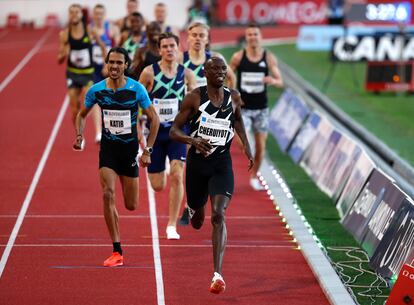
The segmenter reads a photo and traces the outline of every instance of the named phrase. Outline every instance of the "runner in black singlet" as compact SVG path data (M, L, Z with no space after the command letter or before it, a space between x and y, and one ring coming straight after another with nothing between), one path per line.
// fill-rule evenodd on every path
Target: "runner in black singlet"
M192 91L185 96L182 108L176 117L170 131L171 138L191 145L187 158L186 181L187 202L192 226L196 229L200 229L204 221L205 213L205 206L209 197L211 201L211 222L213 226L212 238L214 263L214 274L209 292L218 293L225 291L225 284L221 274L224 252L227 240L227 235L225 221L225 211L228 206L234 190L234 182L230 146L235 130L243 143L245 153L249 161L248 170L253 167L253 159L247 139L241 114L241 101L239 93L235 90L229 89L223 86L228 67L222 58L212 57L205 63L205 75L207 79L207 86L200 87ZM183 128L187 122L190 122L190 135L185 134Z

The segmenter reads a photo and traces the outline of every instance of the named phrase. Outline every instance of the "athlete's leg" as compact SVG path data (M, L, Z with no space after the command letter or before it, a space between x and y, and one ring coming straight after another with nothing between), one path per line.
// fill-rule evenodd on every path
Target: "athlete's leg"
M73 124L75 124L76 117L80 109L80 97L79 99L81 89L77 87L69 87L68 90L69 101L71 112L71 116Z
M177 221L179 214L179 212L183 198L184 194L183 174L184 170L184 162L179 160L172 160L170 163L170 179L169 202L169 219L168 226L172 226L176 227Z
M255 140L255 148L254 165L251 172L251 177L254 178L256 177L259 170L265 154L265 150L267 137L267 132L258 132L254 134Z
M150 181L151 187L155 190L153 191L158 192L163 191L166 185L166 176L165 171L161 171L163 172L155 173L148 173L148 176Z
M137 208L139 201L139 179L138 177L134 177L120 176L120 180L122 188L124 200L124 204L126 208L127 209L131 211L135 210Z
M205 216L205 206L203 206L199 208L195 210L194 209L194 213L192 216L190 221L193 228L197 230L201 229L202 226L204 222Z
M113 242L120 242L119 221L118 213L117 211L115 201L115 190L116 180L118 175L111 169L107 167L101 167L99 171L100 175L100 181L103 192L103 203L104 215L107 227L111 238Z
M227 233L225 221L225 211L228 205L230 198L224 195L216 195L211 197L212 214L211 215L211 222L213 226L212 237L213 249L214 271L222 275L222 266L225 249L227 241Z

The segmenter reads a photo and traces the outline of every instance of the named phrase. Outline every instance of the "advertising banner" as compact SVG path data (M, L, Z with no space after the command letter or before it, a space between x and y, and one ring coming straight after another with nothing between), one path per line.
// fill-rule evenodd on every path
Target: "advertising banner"
M288 152L291 157L295 163L299 163L305 151L313 140L317 133L317 129L322 120L321 115L316 112L310 113L310 115L305 125L301 129L295 138L295 139Z
M344 226L354 237L359 242L361 242L368 223L373 214L383 200L387 192L394 189L395 187L392 182L392 180L383 173L376 169L374 169L369 179L353 205L344 218L342 222Z
M282 151L286 151L288 147L294 138L310 111L308 106L297 96L288 90L285 90L278 102L271 111L269 123L269 129L271 133L277 141Z
M414 37L405 37L401 35L394 36L390 35L376 36L357 36L349 35L345 37L334 38L331 51L332 59L338 61L348 61L352 62L359 61L405 61L414 60Z
M300 164L305 170L312 179L316 182L328 160L342 136L338 131L334 129L333 125L326 119L322 119L321 123L318 126L316 135L309 146L305 152Z
M387 189L382 200L375 210L370 211L372 215L369 220L368 224L365 228L362 239L362 247L367 253L370 258L373 255L376 248L381 240L388 229L396 213L399 209L406 196L397 186L393 184L390 188Z
M364 185L368 179L372 171L375 166L373 162L369 157L365 151L362 151L356 163L352 169L352 171L341 193L336 195L339 196L336 206L341 219L342 220L352 206Z
M370 263L371 267L384 278L391 278L393 275L398 274L403 265L408 259L413 257L414 243L414 204L412 199L406 198L400 208L397 214L394 218L389 228L382 239L372 257Z
M260 24L311 24L326 24L326 20L327 10L326 1L322 0L298 0L294 1L290 0L285 1L283 0L220 0L218 3L218 18L221 23L233 25L245 25L250 22L254 22Z
M355 141L344 135L342 135L338 144L330 156L317 182L317 184L321 190L325 192L329 197L333 198L336 193L340 192L344 186L352 170L363 150L357 145Z

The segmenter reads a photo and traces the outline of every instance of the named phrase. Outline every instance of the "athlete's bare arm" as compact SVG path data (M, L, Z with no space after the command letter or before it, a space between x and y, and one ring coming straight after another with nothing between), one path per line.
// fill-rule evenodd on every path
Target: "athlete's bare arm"
M187 122L197 113L200 102L200 98L199 89L195 89L187 94L184 98L182 106L174 121L169 134L171 139L187 144L189 144L193 146L205 156L207 156L212 148L211 144L207 140L200 138L194 138L189 136L184 133L182 129L186 122Z
M240 139L242 143L244 152L249 161L248 170L249 170L253 167L254 163L254 159L251 152L250 145L248 141L243 121L241 113L241 109L242 101L240 95L240 93L236 90L231 90L231 96L233 105L233 109L235 118L234 125L235 130Z
M92 40L96 41L96 43L100 46L103 58L107 58L106 57L107 52L105 43L102 40L95 27L94 29L91 25L88 25L87 29L88 33L88 36L91 37Z
M147 46L142 46L144 47L141 47L135 52L134 57L132 61L131 68L133 75L137 76L141 74L142 72L143 65L145 58L145 53L147 50L148 49Z
M64 62L69 53L68 34L68 29L63 29L59 34L59 41L58 58L58 63L61 64Z
M121 37L119 42L119 46L121 46L122 47L125 42L128 38L129 36L129 31L124 31L121 33Z
M119 27L116 24L112 23L110 25L110 31L111 37L113 41L113 45L115 46L119 45L120 39L121 39L121 35Z
M196 88L197 84L196 83L196 78L192 70L186 68L185 71L185 80L187 88L187 91L190 91Z
M73 145L73 149L78 150L82 150L83 133L87 116L89 112L90 112L92 108L82 107L80 111L78 113L76 117L75 123L76 137L75 142Z
M243 52L244 51L240 50L238 51L232 55L230 62L230 66L233 71L237 71L238 68L240 64L242 58Z
M278 66L276 57L270 52L269 51L265 53L267 54L266 59L271 75L265 77L264 82L269 85L272 85L276 87L281 88L284 86L284 83L279 69Z
M147 140L147 146L149 147L153 147L158 131L160 123L159 118L152 104L146 109L143 109L143 112L147 117L150 124L150 128L149 133ZM139 159L141 167L146 167L150 165L151 163L151 159L149 154L145 151L144 152Z
M154 81L154 72L152 66L152 65L148 66L147 66L142 72L139 79L139 82L146 88L147 92L150 92L152 89Z

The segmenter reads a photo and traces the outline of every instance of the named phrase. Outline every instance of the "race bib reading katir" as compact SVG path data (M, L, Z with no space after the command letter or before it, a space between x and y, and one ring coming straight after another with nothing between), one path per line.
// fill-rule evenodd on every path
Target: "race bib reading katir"
M130 134L132 133L131 126L131 110L103 110L104 127L109 130L111 134L119 135Z
M178 114L179 106L179 102L177 98L164 99L160 99L154 98L153 103L154 107L160 119L160 122L172 122L177 114Z
M91 64L91 60L88 49L83 49L81 50L71 50L70 53L70 60L73 65L78 68L85 68L90 66Z
M265 73L261 72L242 72L241 75L241 90L247 93L259 93L264 92L265 88L264 81Z
M211 145L222 146L226 145L226 140L228 135L230 131L230 121L226 119L212 118L202 116L200 122L198 130L198 135L202 138L208 140Z

